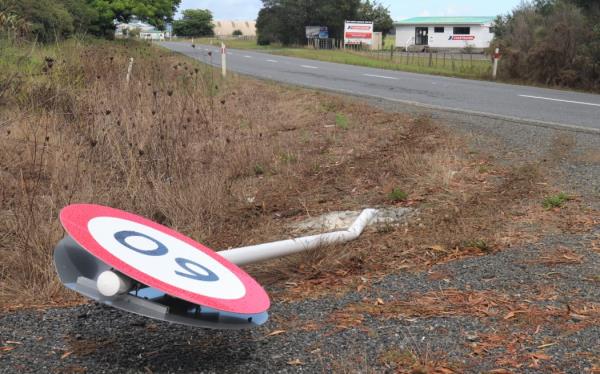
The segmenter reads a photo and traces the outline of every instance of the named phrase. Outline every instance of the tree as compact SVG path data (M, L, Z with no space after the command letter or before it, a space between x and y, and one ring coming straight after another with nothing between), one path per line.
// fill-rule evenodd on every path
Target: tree
M243 36L243 32L241 30L237 29L233 31L232 35L235 36Z
M358 11L358 20L370 21L374 22L374 32L382 32L384 37L391 31L394 25L393 19L391 17L390 13L389 8L384 6L376 1L371 2L370 0L366 0L365 2L361 3L360 7Z
M302 44L305 40L305 26L328 26L330 36L337 38L343 37L344 20L355 20L358 16L358 11L362 0L263 0L263 7L259 13L257 24L258 44L268 44L274 42L279 42L287 45L292 44Z
M161 30L165 29L167 23L172 22L177 9L182 0L86 0L98 13L98 21L96 26L99 31L104 32L114 30L113 21L126 22L130 20L130 18L134 16L151 24Z
M29 31L37 40L44 42L48 42L59 38L63 38L71 35L74 31L74 21L73 17L65 7L63 3L59 1L45 0L3 0L3 8L7 9L16 16L26 21L29 26Z
M593 11L596 1L572 0L535 0L534 2L524 3L507 16L499 18L495 24L497 31L492 48L500 47L505 57L501 66L501 73L511 78L545 84L600 90L600 25L600 12Z
M77 32L89 32L98 36L110 35L114 34L114 21L127 22L133 15L161 29L165 29L166 23L171 22L181 0L0 0L0 8L6 9L27 22L31 34L40 41L47 42L60 38L65 38Z
M210 36L214 35L213 15L209 10L197 9L188 9L183 11L183 18L174 22L173 27L173 33L179 36L192 37Z

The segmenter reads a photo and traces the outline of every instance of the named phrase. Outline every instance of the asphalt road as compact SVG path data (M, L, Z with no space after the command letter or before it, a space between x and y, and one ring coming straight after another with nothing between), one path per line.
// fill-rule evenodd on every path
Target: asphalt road
M413 104L439 109L486 115L552 126L582 128L592 132L600 132L600 95L480 81L394 71L280 56L260 52L241 50L228 50L227 61L228 69L243 74L308 87L391 101ZM220 49L212 46L199 45L194 48L189 43L165 42L162 46L216 66L221 64ZM212 56L208 55L209 50L213 52Z

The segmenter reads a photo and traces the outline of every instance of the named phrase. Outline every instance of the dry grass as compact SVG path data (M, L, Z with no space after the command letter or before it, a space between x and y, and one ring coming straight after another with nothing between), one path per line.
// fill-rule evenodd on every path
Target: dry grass
M63 303L78 300L58 283L51 260L52 248L64 234L56 217L63 206L76 202L97 203L131 211L172 227L216 249L285 238L288 221L329 211L402 204L419 208L419 219L406 227L370 235L346 246L307 254L249 269L262 281L286 285L288 294L303 296L317 289L327 292L344 289L329 285L360 286L363 274L377 274L400 268L417 268L470 255L478 255L533 237L516 224L555 222L557 226L566 220L551 217L573 214L568 206L559 213L543 211L539 202L546 192L540 172L532 165L513 169L495 168L483 157L464 154L465 143L438 127L428 118L386 113L349 99L234 77L223 83L213 70L189 60L142 44L93 43L85 45L72 42L54 50L37 51L39 57L49 53L56 63L26 78L9 110L0 111L0 256L0 306ZM394 202L388 197L396 187L408 192L408 201ZM129 57L135 57L132 81L127 86L125 76ZM482 173L484 163L494 170ZM344 126L337 124L343 116Z

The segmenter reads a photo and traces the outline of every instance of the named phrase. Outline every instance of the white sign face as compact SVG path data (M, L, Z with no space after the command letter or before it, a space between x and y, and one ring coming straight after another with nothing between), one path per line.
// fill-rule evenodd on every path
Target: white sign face
M95 217L88 222L88 229L90 234L105 250L131 267L169 285L185 291L223 300L235 300L240 299L246 295L246 289L238 277L216 260L187 243L159 230L129 220L113 217Z
M191 303L222 311L240 314L256 314L265 312L270 307L270 300L264 289L248 274L210 249L171 229L139 216L112 208L89 204L75 204L64 208L60 214L61 221L68 234L85 250L107 265L142 284Z
M344 31L344 43L347 45L355 45L359 44L372 45L373 39L374 26L373 22L363 21L346 21Z

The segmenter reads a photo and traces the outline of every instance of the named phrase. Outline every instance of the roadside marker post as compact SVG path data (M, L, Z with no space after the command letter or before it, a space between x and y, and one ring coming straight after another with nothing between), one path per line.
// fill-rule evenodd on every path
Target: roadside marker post
M268 320L269 296L257 282L238 266L263 262L328 245L339 244L354 240L360 236L365 228L375 217L378 211L373 209L365 209L347 230L216 252L171 229L139 216L108 207L88 204L76 204L64 208L60 214L60 220L66 232L66 237L54 249L54 263L60 279L64 286L95 301L132 313L167 322L212 329L245 329L260 326Z
M129 84L132 72L133 65L134 61L134 58L130 58L128 67L127 72L126 79L126 83Z
M495 51L494 55L493 69L493 79L496 80L497 76L498 64L501 57L499 48L496 48Z
M227 72L227 50L226 46L222 41L221 45L221 49L222 67L222 74L223 78L226 78Z

